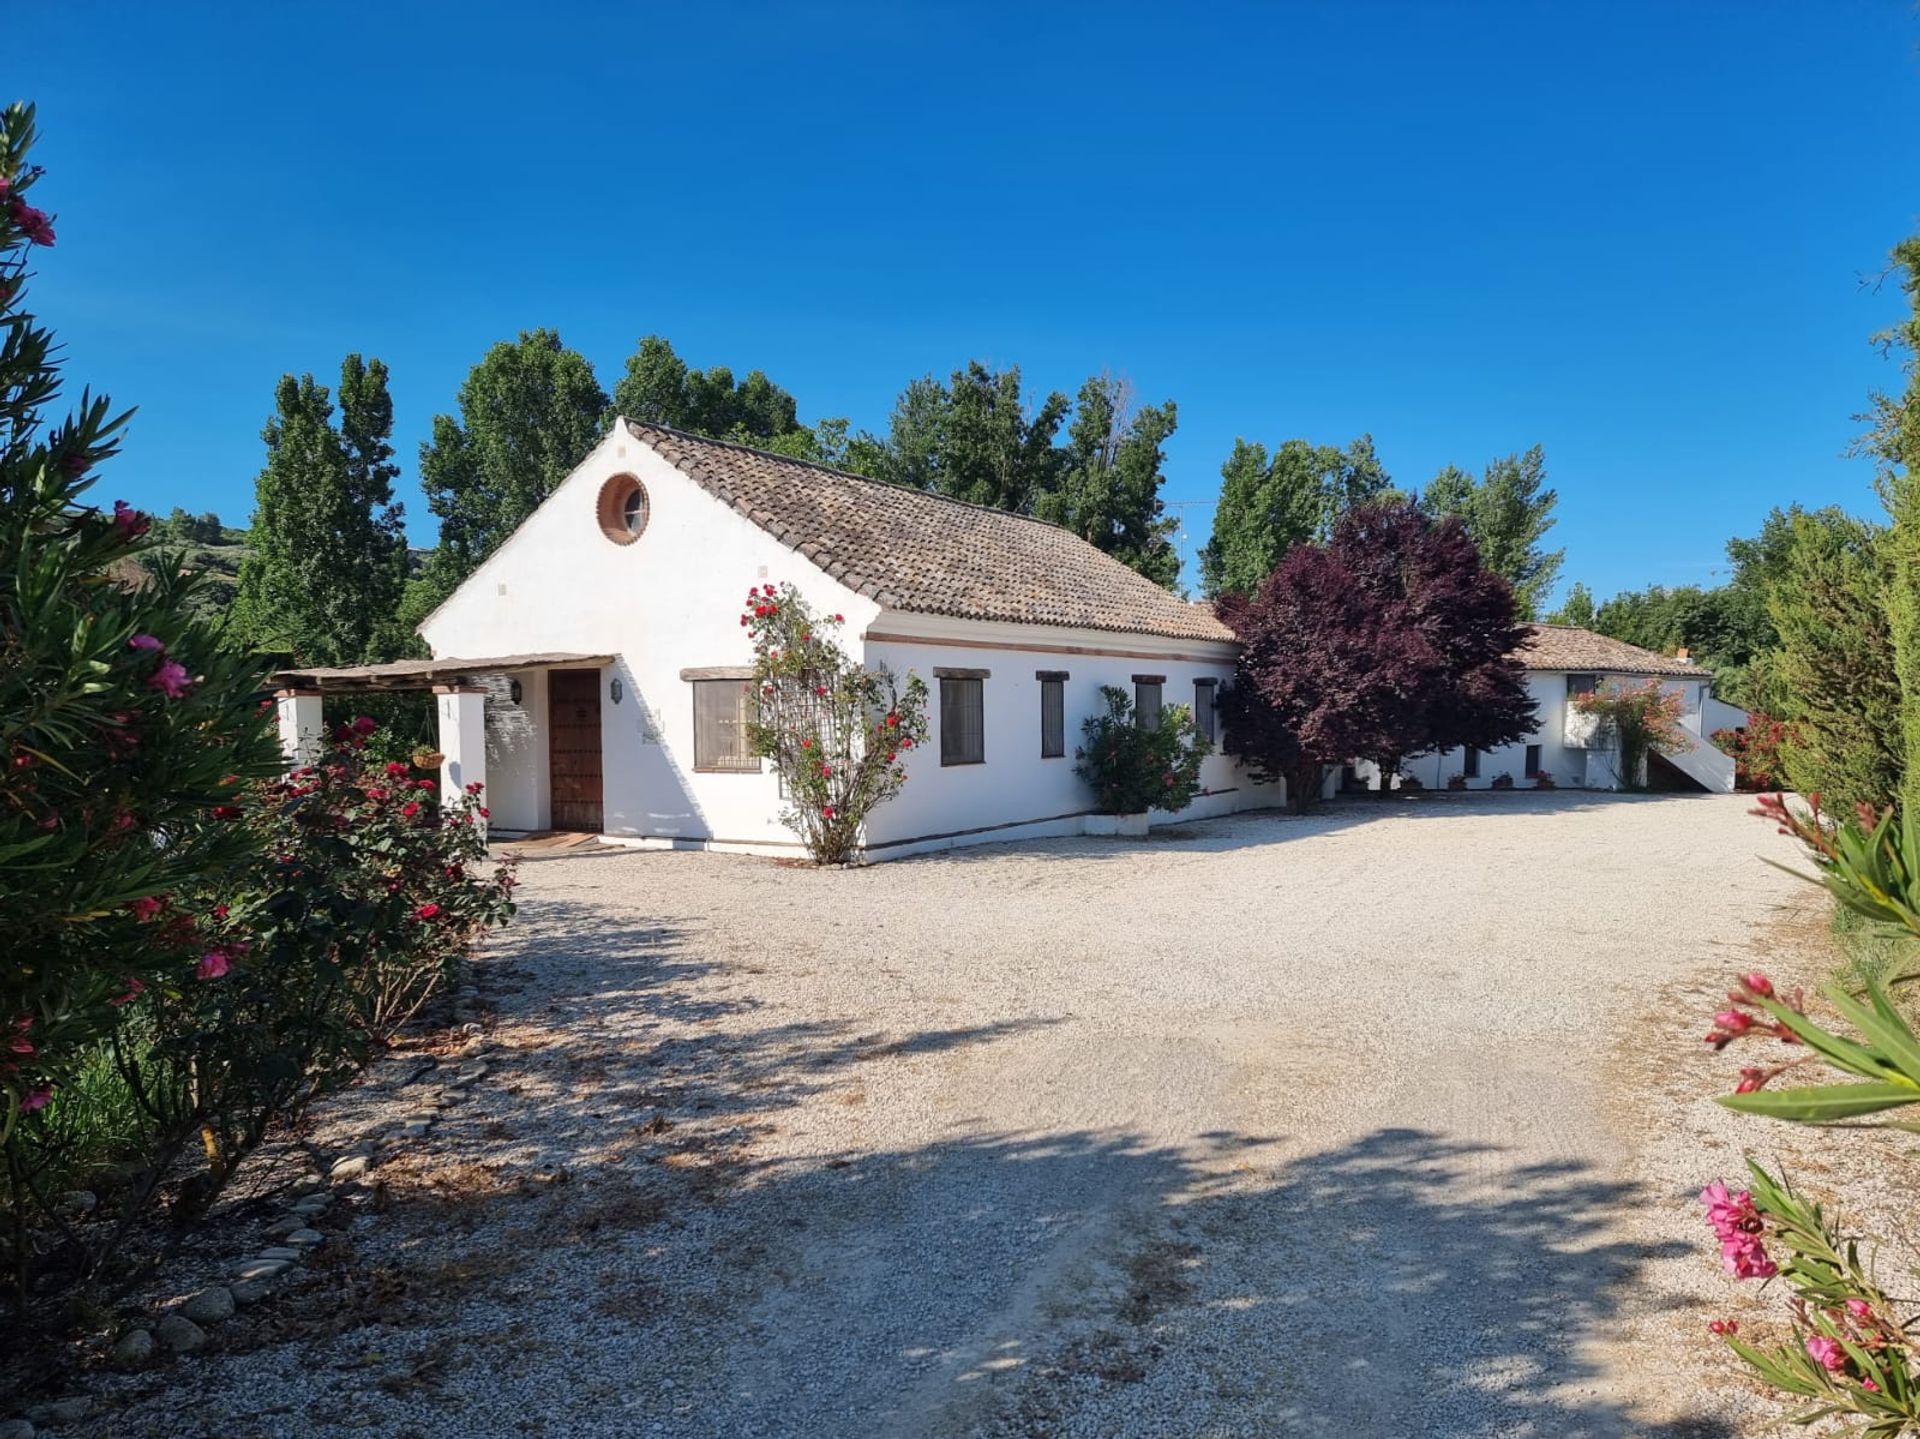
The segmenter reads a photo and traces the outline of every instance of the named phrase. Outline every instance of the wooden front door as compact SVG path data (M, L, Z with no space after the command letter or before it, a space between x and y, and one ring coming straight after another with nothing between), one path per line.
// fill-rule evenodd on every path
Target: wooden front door
M600 670L553 670L548 675L548 703L552 829L598 833L603 829L602 742L600 711Z

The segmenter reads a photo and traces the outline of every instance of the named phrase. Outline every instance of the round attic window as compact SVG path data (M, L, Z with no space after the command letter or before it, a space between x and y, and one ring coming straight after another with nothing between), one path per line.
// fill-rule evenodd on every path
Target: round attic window
M629 544L638 539L646 527L650 514L650 503L645 489L635 476L623 474L611 478L601 487L597 507L597 519L604 536L617 544Z

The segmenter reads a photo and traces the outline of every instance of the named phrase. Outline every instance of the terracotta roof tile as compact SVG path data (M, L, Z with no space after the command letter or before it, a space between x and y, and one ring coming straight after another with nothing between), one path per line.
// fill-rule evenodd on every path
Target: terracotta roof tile
M1648 650L1582 628L1546 624L1533 626L1529 637L1515 652L1528 669L1709 678L1711 673L1706 667Z
M1206 606L1185 601L1063 529L1045 522L658 426L626 420L630 433L707 491L856 591L889 609L978 620L1147 634L1180 639L1224 641L1233 637Z

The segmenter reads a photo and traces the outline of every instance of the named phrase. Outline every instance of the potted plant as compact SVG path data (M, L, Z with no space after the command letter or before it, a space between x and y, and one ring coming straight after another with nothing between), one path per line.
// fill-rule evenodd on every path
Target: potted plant
M1446 786L1449 791L1463 791L1467 789L1467 779L1464 773L1454 773L1447 778Z
M1491 788L1497 790L1511 790L1516 786L1513 776L1507 772L1501 772L1492 779Z
M1556 785L1550 772L1541 769L1534 776L1535 787L1541 789L1555 789Z

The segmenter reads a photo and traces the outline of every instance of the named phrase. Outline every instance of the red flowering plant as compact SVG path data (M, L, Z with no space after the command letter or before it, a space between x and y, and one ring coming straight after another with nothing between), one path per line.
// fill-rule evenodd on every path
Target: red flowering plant
M1717 1183L1702 1193L1728 1272L1737 1278L1778 1279L1790 1290L1788 1342L1764 1347L1738 1338L1738 1321L1721 1319L1711 1327L1775 1390L1815 1402L1804 1421L1839 1415L1858 1422L1858 1434L1887 1436L1920 1432L1920 1343L1910 1305L1892 1298L1859 1253L1859 1241L1817 1203L1796 1193L1786 1179L1749 1163L1752 1188L1734 1195ZM1719 1103L1744 1113L1803 1123L1854 1121L1920 1102L1920 1040L1881 978L1871 976L1858 994L1835 982L1821 986L1820 996L1850 1032L1810 1017L1804 993L1783 991L1761 972L1739 976L1703 1038L1718 1051L1738 1043L1777 1047L1759 1063L1743 1066L1734 1092ZM1920 822L1865 807L1847 820L1827 815L1814 794L1803 807L1776 793L1762 798L1756 812L1805 845L1822 882L1840 903L1871 921L1920 937ZM1784 1076L1818 1065L1849 1079L1771 1087ZM1892 1128L1915 1129L1912 1121L1886 1120Z
M1084 721L1082 745L1076 750L1075 772L1093 791L1097 808L1103 814L1136 814L1150 810L1177 811L1187 807L1200 789L1200 764L1213 747L1197 730L1188 708L1178 705L1163 706L1155 723L1141 724L1127 693L1114 686L1102 686L1100 692L1104 709Z
M1640 685L1623 685L1610 681L1591 691L1571 697L1570 702L1577 712L1597 718L1616 746L1618 773L1622 787L1630 790L1644 787L1643 775L1648 755L1675 753L1687 747L1688 739L1680 721L1686 707L1682 695L1664 689L1658 679L1649 679Z
M869 669L848 655L835 638L845 624L842 615L815 616L794 586L765 584L748 592L741 617L755 654L752 680L745 682L749 698L748 741L754 753L773 762L788 804L782 815L818 864L845 863L857 855L866 819L876 807L897 794L906 781L908 756L928 736L926 683L909 671L903 683L886 668Z
M1796 726L1753 710L1744 728L1716 730L1711 736L1712 742L1735 761L1737 788L1747 791L1771 791L1780 787L1785 775L1783 749L1795 741Z

